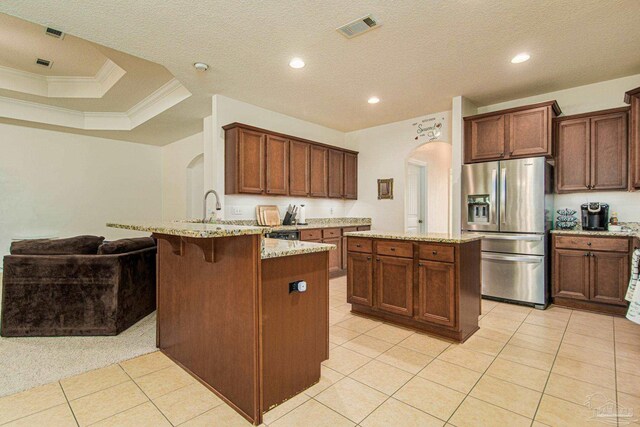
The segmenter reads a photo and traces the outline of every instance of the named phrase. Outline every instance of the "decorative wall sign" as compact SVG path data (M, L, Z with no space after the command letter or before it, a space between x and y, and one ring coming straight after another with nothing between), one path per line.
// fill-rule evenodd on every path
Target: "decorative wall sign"
M418 143L422 143L436 141L443 141L447 139L446 130L446 118L440 115L435 116L428 116L412 124L414 132L414 140Z
M378 199L393 199L393 177L388 179L378 179Z

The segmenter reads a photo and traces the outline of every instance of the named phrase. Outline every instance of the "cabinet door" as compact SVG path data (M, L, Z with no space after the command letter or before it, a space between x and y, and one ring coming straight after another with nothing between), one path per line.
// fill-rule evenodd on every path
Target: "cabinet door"
M287 195L289 190L289 143L288 139L266 134L266 193L273 195Z
M309 194L314 197L328 197L328 149L320 146L310 145L310 190Z
M342 269L342 240L341 236L336 238L328 239L323 239L322 242L324 243L336 245L336 249L329 251L329 271L334 272L338 271Z
M446 326L452 327L456 326L455 306L456 302L455 287L455 270L453 264L438 262L426 261L420 260L418 268L419 275L418 282L418 288L419 298L417 319Z
M344 186L344 154L342 151L330 149L329 152L329 172L328 194L330 198L340 198L343 196Z
M238 192L245 193L263 193L265 188L264 182L265 170L264 172L265 157L264 148L265 134L253 131L243 129L239 129L238 164L239 179L238 184Z
M345 199L357 199L357 178L358 173L357 160L357 155L350 153L344 153L344 190L343 195Z
M355 253L349 252L347 256L347 302L354 304L359 304L371 307L373 304L373 265L372 258L370 254Z
M591 119L591 181L592 189L599 190L623 190L627 188L628 172L628 163L627 159L628 147L627 120L627 113L623 112L593 117Z
M470 138L468 141L470 145L469 150L470 155L468 161L496 160L505 157L505 115L496 115L473 120L470 123Z
M376 274L375 287L377 299L376 302L376 307L381 310L392 313L408 316L413 316L413 259L384 256L380 256L376 258Z
M551 152L549 107L541 107L532 109L508 114L509 138L509 157L526 157L546 155L551 155Z
M623 306L626 305L625 297L629 279L629 257L628 253L603 252L591 252L590 277L590 300L595 301Z
M309 160L310 145L307 143L291 140L289 146L289 194L292 196L308 196L310 191L309 187L310 183L309 175L310 171Z
M556 184L558 193L567 192L580 192L587 191L590 187L590 164L591 152L589 118L583 118L557 122L556 130L557 134Z
M631 148L632 162L631 166L632 170L633 187L640 190L640 95L631 97L631 129L630 133L631 139Z
M559 249L554 249L553 254L553 296L582 300L589 300L589 252L583 251Z
M347 252L348 254L347 246L348 248L347 241L347 237L342 237L342 252L341 269L343 269L343 270L347 268Z

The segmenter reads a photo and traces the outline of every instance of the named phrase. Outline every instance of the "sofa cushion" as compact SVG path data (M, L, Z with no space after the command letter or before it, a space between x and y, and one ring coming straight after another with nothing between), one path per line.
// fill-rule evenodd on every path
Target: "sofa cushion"
M156 246L155 240L151 237L142 237L140 238L129 238L112 241L103 243L98 249L98 255L118 254L130 252Z
M55 239L34 239L12 242L10 249L11 255L86 255L97 254L98 248L104 242L104 237L100 236L84 235L69 238Z

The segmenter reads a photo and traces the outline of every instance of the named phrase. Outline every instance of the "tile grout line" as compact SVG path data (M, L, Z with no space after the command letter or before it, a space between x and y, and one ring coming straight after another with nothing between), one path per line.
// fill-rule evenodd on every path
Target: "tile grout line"
M67 396L63 386L62 385L60 381L58 381L58 384L64 396L68 406L73 416L77 426L79 427L79 423L76 416L74 411Z
M160 413L167 421L171 426L175 426L174 425L153 401L144 391L140 386L129 374L125 369L121 367L125 373L136 386L144 395L148 400ZM148 402L144 402L144 403L134 406L136 407ZM165 369L159 369L161 370L154 371L158 372ZM164 395L157 397L161 397L169 393L165 393ZM178 388L177 390L184 388L182 387ZM125 410L126 411L121 411L120 413L127 411ZM141 376L140 378L144 377L145 376ZM133 409L131 408L130 408L126 410ZM172 392L175 391L174 389Z
M614 379L615 391L616 413L616 425L619 426L620 422L618 415L619 411L618 387L618 378L617 367L616 344L616 331L615 318L613 321L613 335L614 341L613 339L614 359Z

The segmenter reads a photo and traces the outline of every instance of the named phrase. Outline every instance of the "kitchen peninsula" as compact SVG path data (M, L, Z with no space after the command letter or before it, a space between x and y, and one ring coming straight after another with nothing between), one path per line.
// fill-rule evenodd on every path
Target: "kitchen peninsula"
M164 222L155 224L106 224L110 227L150 232L158 239L157 308L157 348L207 386L244 417L256 425L262 423L262 414L272 407L292 397L319 381L321 363L328 358L328 281L329 251L335 249L334 245L319 243L265 239L262 235L270 230L263 227L179 222Z
M440 233L412 234L389 232L364 231L347 233L347 297L352 306L352 312L399 324L445 337L462 343L478 330L478 317L481 311L481 239L478 235Z

